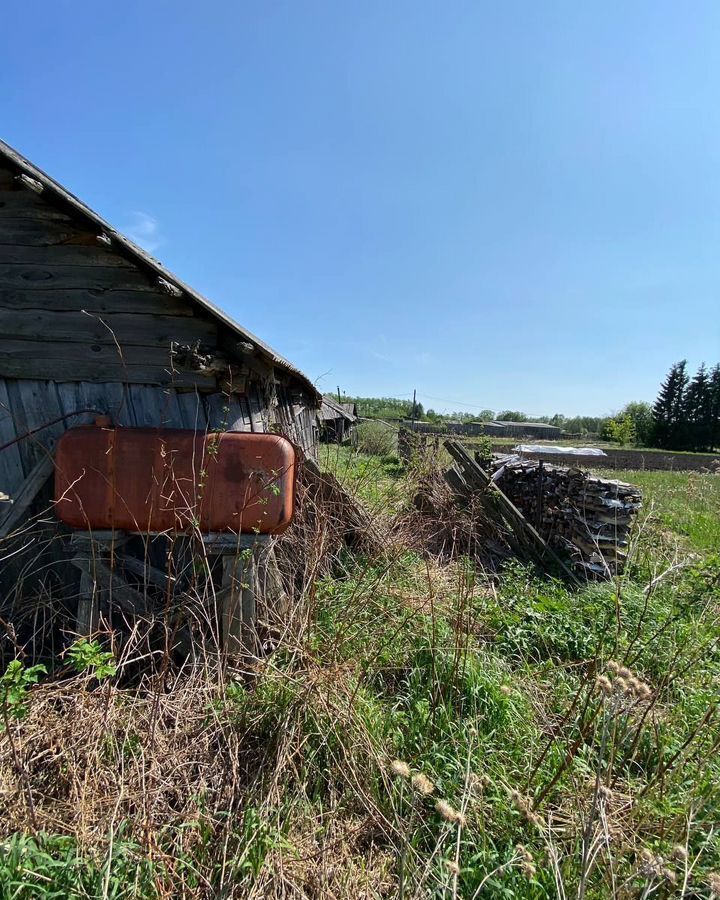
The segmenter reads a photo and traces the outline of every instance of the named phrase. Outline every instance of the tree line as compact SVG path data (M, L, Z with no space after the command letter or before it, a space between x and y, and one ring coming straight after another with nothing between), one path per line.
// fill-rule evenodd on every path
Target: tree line
M692 378L687 369L687 360L682 360L671 367L662 385L652 410L653 420L653 440L655 446L676 450L710 451L720 447L720 362L709 370L703 363Z
M446 422L495 421L544 422L558 426L566 433L581 436L598 434L602 439L622 444L690 451L712 451L720 448L720 362L709 369L703 363L692 377L687 369L687 360L682 360L672 366L661 386L655 404L638 401L630 402L616 415L609 417L578 416L568 417L561 414L545 417L532 417L518 410L495 411L486 409L474 414L460 411L440 414L408 399L357 397L343 396L343 401L355 401L361 416L389 420L414 419L442 423Z

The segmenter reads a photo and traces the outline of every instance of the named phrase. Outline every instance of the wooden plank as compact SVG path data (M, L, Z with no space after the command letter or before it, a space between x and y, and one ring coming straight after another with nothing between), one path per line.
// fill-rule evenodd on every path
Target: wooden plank
M263 416L263 409L257 388L252 387L248 393L248 405L251 422L252 431L261 433L266 431L265 422Z
M172 342L191 345L200 342L211 347L216 344L217 328L215 323L196 316L164 316L124 313L114 313L101 315L79 312L63 312L40 310L17 311L0 308L0 350L6 340L57 341L86 341L96 344L153 346L169 348Z
M131 404L134 415L134 424L139 427L160 427L162 418L162 412L161 399L158 388L145 385L131 385L128 390Z
M0 246L20 244L38 246L48 246L70 242L84 242L92 244L96 241L96 235L77 228L67 216L64 221L54 221L46 219L10 218L0 216Z
M45 196L30 190L4 190L0 189L0 221L10 221L18 219L28 219L40 221L52 221L72 224L73 220L67 213L47 201Z
M223 566L221 601L221 611L223 650L231 657L238 657L248 653L255 655L258 651L255 627L257 618L256 579L257 571L256 548L248 559L237 553L222 556Z
M99 619L99 610L100 588L89 572L88 560L84 560L81 570L76 623L76 631L78 635L90 637L97 630Z
M64 266L100 266L127 269L138 268L132 262L96 240L94 245L72 244L64 244L47 247L37 246L11 245L3 247L1 254L3 264L35 265L47 267Z
M144 427L185 428L183 415L176 392L170 387L139 385L132 385L128 390L134 415L134 424Z
M155 388L160 392L160 402L161 416L160 423L163 427L170 428L183 428L183 415L178 400L178 395L174 388L170 387Z
M119 268L115 266L89 265L72 265L58 266L39 264L6 263L1 250L0 257L3 261L0 265L0 291L20 289L49 290L67 289L100 290L111 289L160 293L155 281L135 267L127 268Z
M45 457L48 451L53 452L60 436L66 428L64 421L56 421L64 414L54 381L40 380L20 380L17 384L17 396L22 407L25 426L30 432L41 428L23 442L31 453L33 460L39 461Z
M120 382L131 384L170 385L174 387L195 388L210 391L217 389L216 378L191 372L175 372L170 374L167 367L148 365L131 365L123 366L118 363L103 364L99 367L88 359L73 365L68 361L38 360L30 364L17 361L5 361L0 358L0 376L18 379L28 376L43 379L59 378L67 381L73 379L98 383Z
M25 475L19 445L13 444L0 451L0 489L12 497L24 479ZM18 437L18 433L14 417L11 408L7 385L4 379L0 379L0 446L4 445Z
M102 414L109 415L113 425L133 425L132 413L129 408L130 405L125 386L116 382L112 382L101 384L83 381L78 383L78 398L79 408L97 409ZM84 418L90 422L94 421L96 414L92 413ZM79 420L74 419L67 425L79 424Z
M36 465L25 480L11 497L13 502L7 509L3 509L2 518L0 518L0 539L4 538L15 528L19 525L36 497L44 486L53 471L53 457L47 453Z
M0 304L2 308L19 310L46 309L50 311L78 311L83 309L93 313L138 313L151 315L190 316L194 315L195 306L186 299L172 297L160 292L115 290L94 288L60 289L19 289L5 290L0 287Z
M223 393L216 393L205 398L205 405L207 412L207 423L210 430L245 432L253 431L248 417L246 400L238 395L229 396Z
M195 391L177 392L177 399L180 410L183 427L201 431L205 431L207 427L207 420L202 396Z
M474 490L473 495L481 498L485 495L490 502L494 502L512 528L515 538L520 542L525 543L530 551L541 561L546 555L552 558L566 574L572 582L578 585L582 582L577 577L554 551L499 487L481 467L457 441L447 440L443 444L462 469L462 474ZM452 486L457 489L457 484L453 483L454 479L449 479Z
M132 614L144 614L147 610L145 598L138 592L112 571L107 561L96 555L89 555L84 551L69 561L74 565L85 571L106 591L109 603L114 601L126 611Z
M59 381L125 382L147 384L173 384L187 386L196 385L210 390L216 387L215 377L171 368L169 348L128 346L123 348L121 357L115 346L74 342L42 342L8 340L1 343L0 376L21 379L52 379Z

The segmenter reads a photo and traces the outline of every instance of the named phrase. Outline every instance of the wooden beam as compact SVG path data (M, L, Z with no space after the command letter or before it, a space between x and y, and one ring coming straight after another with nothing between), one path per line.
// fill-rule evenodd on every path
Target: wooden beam
M22 310L44 309L50 311L74 311L85 310L92 313L138 313L152 315L194 316L194 305L181 299L151 291L115 289L111 286L100 288L77 283L81 286L73 287L46 289L38 283L28 283L28 287L6 288L0 287L0 307L5 309Z
M55 381L124 382L139 384L164 384L180 386L195 386L211 390L216 387L216 377L184 369L173 369L170 356L170 348L129 346L122 348L122 357L115 346L83 342L49 342L9 340L1 343L0 376L21 379L51 379Z
M51 258L47 263L29 264L16 264L3 262L0 266L0 291L19 289L41 288L45 290L67 289L98 290L106 289L143 291L160 293L156 284L145 274L136 267L120 268L116 266L90 265L75 265L55 266Z
M96 238L96 245L63 244L47 247L16 245L6 246L2 252L2 263L31 266L71 266L110 267L116 269L133 269L137 268L128 260L98 243Z
M9 508L3 511L0 520L0 539L6 537L20 522L34 500L49 478L53 470L53 456L49 453L41 459L33 469L12 498L12 503Z
M498 486L482 468L457 441L447 440L443 444L460 467L473 496L487 497L486 508L490 508L491 504L495 506L511 527L514 535L518 542L525 545L530 553L540 561L548 555L563 571L574 584L580 585L581 581L555 552ZM451 485L457 490L457 478L448 478Z
M192 344L199 341L213 347L217 339L217 327L214 322L195 316L164 316L127 313L87 314L83 312L63 312L42 310L20 311L0 308L0 333L2 340L1 348L7 340L26 340L43 342L49 338L54 342L67 341L86 341L90 343L124 347L130 345L169 348L172 342Z

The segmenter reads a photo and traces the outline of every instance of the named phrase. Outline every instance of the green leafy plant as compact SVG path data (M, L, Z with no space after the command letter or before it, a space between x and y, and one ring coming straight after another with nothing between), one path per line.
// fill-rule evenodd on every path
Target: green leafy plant
M36 665L27 668L18 660L13 660L9 664L5 672L0 679L0 701L4 715L4 723L0 723L0 729L6 726L9 719L22 719L27 715L28 709L27 701L29 688L40 680L41 675L48 674L44 665Z
M81 638L68 649L68 656L71 664L78 674L91 674L99 680L103 680L116 674L117 670L113 654L103 649L99 642L89 640L85 638Z

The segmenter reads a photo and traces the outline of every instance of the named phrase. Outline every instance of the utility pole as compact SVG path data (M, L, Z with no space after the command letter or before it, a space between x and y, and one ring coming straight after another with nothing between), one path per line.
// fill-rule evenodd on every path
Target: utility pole
M337 387L338 403L342 403L342 400L340 388L339 386Z
M412 420L412 430L415 431L416 409L416 389L414 389L413 394Z

